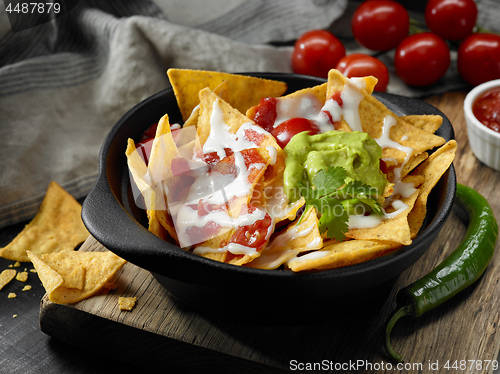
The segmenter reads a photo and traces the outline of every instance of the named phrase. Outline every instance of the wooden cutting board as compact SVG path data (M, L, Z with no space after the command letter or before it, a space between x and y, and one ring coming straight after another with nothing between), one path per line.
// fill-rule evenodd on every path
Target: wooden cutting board
M410 373L431 372L447 372L492 373L494 367L487 361L496 360L500 347L500 256L498 247L492 263L482 278L474 285L443 305L418 319L406 318L400 320L393 331L392 342L394 349L404 357L406 366L401 370L389 361L383 350L384 324L393 307L396 291L429 272L460 243L466 228L454 211L434 243L419 261L401 275L389 298L376 310L361 316L351 316L324 323L312 323L302 326L265 326L208 317L189 310L168 293L147 271L128 262L116 276L117 289L71 305L60 305L49 302L46 296L41 300L40 327L47 334L67 342L82 350L129 363L143 369L157 372L230 373L283 373L303 369L308 372ZM500 182L500 173L488 168L475 159L468 145L465 122L462 109L465 93L448 93L425 100L443 111L453 124L459 148L455 163L458 182L471 186L479 191L489 200L496 215L500 217L500 200L495 192ZM117 304L118 296L136 296L139 302L133 311L120 311ZM107 250L90 236L80 250L91 251ZM464 366L466 370L454 370Z

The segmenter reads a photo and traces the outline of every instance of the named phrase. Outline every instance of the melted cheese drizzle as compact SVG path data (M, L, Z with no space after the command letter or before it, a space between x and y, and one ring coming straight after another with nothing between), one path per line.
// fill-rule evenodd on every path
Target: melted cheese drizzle
M301 249L293 249L289 248L290 242L298 238L305 237L311 233L317 227L316 223L305 228L302 228L303 225L297 225L275 237L258 258L254 261L253 265L260 268L269 269L275 269L281 265L283 261L297 255ZM316 237L315 239L306 244L306 248L311 250L318 249L322 243L321 237Z

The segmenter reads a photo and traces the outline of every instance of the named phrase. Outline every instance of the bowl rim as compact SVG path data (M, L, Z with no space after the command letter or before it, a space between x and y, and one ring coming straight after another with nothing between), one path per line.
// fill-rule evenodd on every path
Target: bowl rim
M489 128L478 120L473 113L472 108L477 98L482 94L490 89L495 88L495 87L500 88L500 79L496 79L481 84L473 88L465 97L463 107L468 126L476 130L475 133L481 133L486 135L495 139L497 144L500 145L500 133L493 130Z
M199 269L209 269L210 273L215 275L222 271L229 276L233 275L241 278L259 276L281 279L309 280L313 279L355 277L360 273L369 272L374 272L395 262L403 261L408 257L412 256L412 249L422 244L427 236L431 235L440 230L441 222L448 217L454 202L456 190L456 176L453 163L445 174L448 179L449 190L445 194L442 208L413 241L410 245L401 248L386 255L350 266L309 272L294 272L289 270L252 268L224 263L209 259L184 250L161 239L150 232L129 213L115 195L109 183L106 170L112 142L119 130L130 116L138 110L159 97L173 91L171 86L154 94L140 102L130 109L117 121L104 140L99 155L99 173L94 186L84 202L82 209L82 218L90 233L107 248L128 260L141 266L140 262L126 249L107 244L110 239L96 226L96 222L105 222L103 216L96 220L90 216L96 208L96 203L91 201L90 196L102 195L100 201L111 199L113 207L107 213L110 219L115 219L120 222L131 220L149 234L150 241L165 248L165 259L174 257L182 263L196 264ZM288 73L242 73L272 79L297 76L321 83L327 82L325 79ZM431 108L449 122L451 129L451 138L454 139L454 133L451 124L445 115L438 109L430 104L416 99L388 93L378 93L374 92L375 96L388 97L396 97L411 101L419 102ZM112 217L113 213L118 211L123 214L119 217ZM153 272L157 272L155 267L144 267ZM168 246L174 246L175 253ZM218 279L213 278L213 282L217 283Z

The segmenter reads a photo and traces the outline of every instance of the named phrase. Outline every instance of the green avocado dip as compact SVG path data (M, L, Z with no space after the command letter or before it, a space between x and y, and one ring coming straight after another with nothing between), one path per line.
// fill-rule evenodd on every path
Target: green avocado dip
M378 143L366 133L357 131L353 132L331 131L315 135L310 135L305 131L295 135L286 146L284 150L287 156L284 174L284 191L290 202L294 202L300 198L300 186L314 186L314 178L318 171L332 167L342 167L347 172L346 183L356 180L372 187L376 195L383 194L387 181L386 175L380 169L380 159L382 155L382 150ZM371 196L377 200L378 196Z

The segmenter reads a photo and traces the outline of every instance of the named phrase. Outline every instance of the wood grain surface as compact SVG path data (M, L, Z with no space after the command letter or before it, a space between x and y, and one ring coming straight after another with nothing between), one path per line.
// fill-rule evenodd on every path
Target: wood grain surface
M389 298L378 308L362 316L351 316L324 323L285 327L256 325L234 322L225 318L216 319L191 311L180 304L146 271L128 262L116 276L118 288L106 294L102 294L72 305L59 305L49 302L45 295L42 301L40 317L41 328L46 333L91 353L113 357L136 366L160 372L274 373L293 372L301 365L307 372L412 373L493 373L492 366L486 367L487 360L496 360L500 347L500 256L497 250L490 266L482 278L474 285L446 303L418 319L402 318L393 330L392 347L405 358L405 367L399 368L390 362L383 350L384 324L393 308L396 291L429 272L459 244L466 229L465 223L460 221L458 213L454 210L431 248L414 265L400 276ZM465 93L457 92L429 98L426 101L442 110L453 124L458 145L458 152L454 163L458 181L476 189L488 199L496 215L500 217L500 201L496 196L497 187L500 182L500 174L477 161L469 148L462 108ZM119 296L135 296L139 299L136 308L132 312L120 311L117 302ZM106 250L90 236L80 250ZM466 370L445 370L446 361L449 365L466 363Z

